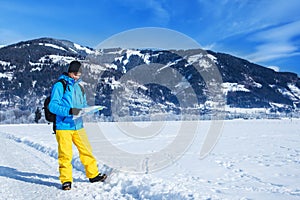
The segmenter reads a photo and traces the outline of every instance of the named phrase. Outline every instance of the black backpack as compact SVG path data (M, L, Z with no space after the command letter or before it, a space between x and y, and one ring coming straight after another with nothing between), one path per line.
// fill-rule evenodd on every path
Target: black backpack
M43 107L45 118L48 122L52 122L55 123L56 121L56 114L55 114L51 112L50 111L48 107L49 104L51 99L51 96L49 96L45 99L44 103L44 107ZM61 79L56 82L61 82L63 84L64 92L65 93L67 85L66 81L63 79Z

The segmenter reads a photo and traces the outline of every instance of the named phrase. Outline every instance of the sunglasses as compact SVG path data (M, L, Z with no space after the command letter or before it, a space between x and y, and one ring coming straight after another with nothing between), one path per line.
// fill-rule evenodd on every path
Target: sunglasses
M79 72L74 72L74 74L73 72L74 76L80 77L82 74Z

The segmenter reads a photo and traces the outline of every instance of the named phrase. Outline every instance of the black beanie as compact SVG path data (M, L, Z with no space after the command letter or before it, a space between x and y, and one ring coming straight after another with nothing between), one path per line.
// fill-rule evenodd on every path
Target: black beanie
M81 63L78 61L72 61L69 65L68 72L78 72L82 73Z

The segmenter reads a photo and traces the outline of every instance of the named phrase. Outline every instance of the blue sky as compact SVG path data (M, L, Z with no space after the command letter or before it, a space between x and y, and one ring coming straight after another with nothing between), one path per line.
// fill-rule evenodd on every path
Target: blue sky
M0 45L6 45L21 41L43 37L49 37L69 40L84 46L95 47L100 43L113 36L128 30L146 27L156 27L170 29L181 33L193 39L204 48L219 52L229 53L249 60L264 66L272 66L280 71L291 71L300 74L300 0L173 0L90 0L86 1L80 0L43 0L39 1L33 0L2 0L0 4Z

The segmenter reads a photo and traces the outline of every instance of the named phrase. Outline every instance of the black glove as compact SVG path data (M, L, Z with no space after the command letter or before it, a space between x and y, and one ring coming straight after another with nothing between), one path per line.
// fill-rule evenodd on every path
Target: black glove
M69 114L72 115L78 115L79 113L82 109L76 108L72 108L69 110Z

